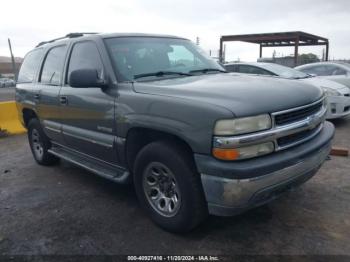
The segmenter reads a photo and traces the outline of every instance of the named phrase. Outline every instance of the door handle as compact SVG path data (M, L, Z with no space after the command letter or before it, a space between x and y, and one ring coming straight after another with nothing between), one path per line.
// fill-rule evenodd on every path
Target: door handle
M40 100L40 94L34 94L34 99L36 100Z
M67 96L60 96L60 104L65 105L69 104L68 103L68 101Z

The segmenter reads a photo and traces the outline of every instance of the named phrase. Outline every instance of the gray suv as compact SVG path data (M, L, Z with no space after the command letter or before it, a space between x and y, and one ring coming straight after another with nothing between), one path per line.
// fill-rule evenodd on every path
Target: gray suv
M41 43L27 54L20 70L16 93L18 111L23 124L27 128L30 147L37 163L43 165L53 165L60 159L66 160L98 175L119 183L133 183L141 206L157 224L169 231L184 232L193 229L209 214L225 216L234 215L273 200L283 192L301 184L313 176L328 156L334 131L333 124L324 121L326 111L323 90L297 81L229 74L218 64L205 55L202 50L187 39L164 35L128 34L93 34L73 33L63 38Z

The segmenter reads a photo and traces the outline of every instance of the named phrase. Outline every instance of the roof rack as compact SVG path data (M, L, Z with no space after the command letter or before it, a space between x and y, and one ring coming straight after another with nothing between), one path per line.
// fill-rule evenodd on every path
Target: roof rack
M36 47L42 46L42 45L54 42L58 40L66 39L67 38L74 38L84 36L84 35L97 34L96 32L77 32L73 33L70 33L62 37L57 38L47 41L40 42Z

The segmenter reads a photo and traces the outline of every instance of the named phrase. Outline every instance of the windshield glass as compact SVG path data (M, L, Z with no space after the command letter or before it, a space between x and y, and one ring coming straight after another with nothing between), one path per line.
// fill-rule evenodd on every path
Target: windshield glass
M119 81L129 81L138 80L142 77L147 77L144 79L164 77L184 77L189 74L214 73L224 70L219 64L208 56L197 46L190 41L183 39L159 37L118 37L105 39L106 44Z
M350 64L345 62L340 62L340 64L348 68L349 70L350 68Z
M264 64L259 64L259 66L274 73L275 74L281 77L295 79L307 78L311 76L295 69L280 65L271 63L266 63Z

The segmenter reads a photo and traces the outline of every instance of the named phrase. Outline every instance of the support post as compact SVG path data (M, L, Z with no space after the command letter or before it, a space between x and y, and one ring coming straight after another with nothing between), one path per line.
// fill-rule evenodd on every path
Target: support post
M259 58L262 58L262 48L263 48L261 43L260 46Z
M325 60L328 61L329 59L329 42L327 41L326 45L326 49Z
M220 42L219 57L219 62L223 63L223 42L222 38L220 38Z
M294 56L294 66L297 66L298 64L298 55L299 41L299 37L297 37L295 41L295 45Z

